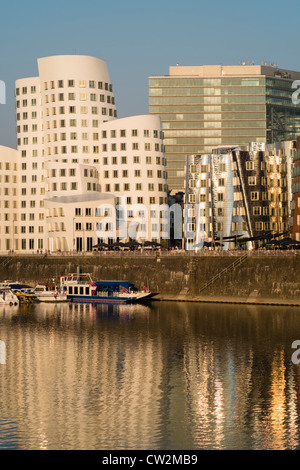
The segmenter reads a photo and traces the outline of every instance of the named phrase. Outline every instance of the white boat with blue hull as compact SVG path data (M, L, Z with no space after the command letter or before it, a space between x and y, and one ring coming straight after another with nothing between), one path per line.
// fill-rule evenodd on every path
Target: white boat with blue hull
M150 299L153 295L144 285L143 290L139 291L135 288L134 284L128 281L98 281L94 282L91 278L90 274L72 274L70 275L61 277L61 291L67 295L67 299L73 302L111 303L132 303L143 302Z

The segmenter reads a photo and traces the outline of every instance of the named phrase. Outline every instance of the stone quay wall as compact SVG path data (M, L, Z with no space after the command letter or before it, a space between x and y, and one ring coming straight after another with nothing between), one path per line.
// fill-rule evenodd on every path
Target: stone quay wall
M0 257L0 281L13 280L33 286L41 282L47 282L54 279L58 282L61 275L80 272L85 273L90 273L93 280L127 280L132 282L139 288L148 287L151 291L157 293L155 300L167 300L266 304L289 305L300 306L300 256L255 256L251 255L229 256L188 256L178 254L174 256L152 256L128 254L111 255L99 256L4 256ZM232 263L240 259L240 263L232 268Z

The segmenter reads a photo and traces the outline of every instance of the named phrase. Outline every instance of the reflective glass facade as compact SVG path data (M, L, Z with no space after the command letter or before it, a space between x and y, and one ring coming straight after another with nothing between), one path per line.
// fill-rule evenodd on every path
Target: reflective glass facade
M295 141L266 144L261 145L262 150L256 150L253 144L232 149L218 149L218 152L210 155L195 155L187 156L186 163L186 202L189 206L189 217L185 235L189 245L198 244L202 246L204 241L222 239L223 251L235 247L235 242L226 241L228 237L236 236L260 238L265 233L272 232L281 234L290 230L292 226L292 170L293 166ZM261 242L255 239L251 244L253 248L253 243L258 247Z
M160 116L164 133L167 163L169 188L176 192L182 190L184 186L184 170L186 155L210 153L215 146L246 145L250 142L271 142L294 139L300 132L300 105L292 104L292 95L295 90L291 88L294 77L286 78L270 77L261 73L257 77L257 67L253 67L253 75L208 77L192 76L182 76L183 67L179 67L181 74L177 76L173 66L173 73L167 76L149 77L149 113Z

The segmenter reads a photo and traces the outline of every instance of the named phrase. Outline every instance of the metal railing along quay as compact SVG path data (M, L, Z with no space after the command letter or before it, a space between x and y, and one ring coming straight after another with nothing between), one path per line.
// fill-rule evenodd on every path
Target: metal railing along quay
M107 257L122 258L131 257L138 258L143 257L152 258L163 257L161 258L184 257L194 258L207 257L240 257L246 254L249 257L281 257L300 256L300 250L254 250L250 251L242 250L225 251L211 250L192 251L180 250L169 250L155 251L145 250L125 251L109 251L87 252L75 252L71 251L61 252L38 252L17 253L7 252L0 252L0 256L9 258L26 257L35 257L39 258L54 257L91 257L95 258L100 257Z

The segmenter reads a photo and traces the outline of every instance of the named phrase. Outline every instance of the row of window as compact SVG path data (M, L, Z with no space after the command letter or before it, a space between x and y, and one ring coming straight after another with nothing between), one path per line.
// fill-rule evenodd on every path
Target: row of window
M45 195L45 188L43 187L41 187L38 193L37 188L33 187L30 188L30 193L31 195L35 195L39 194L41 195ZM27 193L27 188L25 187L26 188L21 188L21 195L24 196L28 195L29 194L29 190Z
M101 115L104 116L117 117L117 110L109 108L101 107ZM52 115L56 115L58 114L62 115L66 114L66 110L64 106L57 109L52 107ZM91 114L96 115L100 114L98 106L92 106L90 110ZM88 106L80 106L80 114L88 114ZM68 113L71 114L76 114L76 106L70 106ZM22 112L22 120L28 120L28 112ZM37 112L35 111L31 113L31 119L37 119ZM21 120L21 113L16 113L16 120L19 121ZM46 108L46 116L50 116L50 112L49 108ZM65 127L64 125L60 127Z
M157 165L161 165L166 166L166 161L165 157L155 157L149 156L143 157L137 156L133 156L132 164L138 164L142 163L151 164L155 161ZM119 158L115 156L112 157L103 157L102 161L104 166L105 165L114 165L131 163L131 162L127 156L123 156Z
M281 178L273 179L265 177L262 177L260 183L262 185L272 187L278 187L283 188L287 186L287 182L286 178ZM253 186L259 184L257 176L248 176L248 185ZM204 188L210 186L210 181L206 179L201 179L199 187ZM220 178L216 181L219 187L224 187L226 181L224 178ZM233 177L233 186L240 186L240 179L237 177ZM197 180L193 179L194 180L190 180L190 187L194 189L197 185Z
M285 207L281 208L277 208L266 206L260 207L262 206L256 206L254 207L253 208L253 215L256 216L261 216L261 215L265 216L269 216L273 217L280 216L280 217L287 216L287 208Z
M106 170L105 172L104 170L103 176L105 179L112 178L118 178L122 176L122 178L127 178L132 175L132 172L129 176L129 171L127 170L121 170L123 171L116 170L112 170L111 172ZM158 179L165 178L166 180L167 174L166 172L161 170L157 170L156 175ZM142 177L142 173L140 169L135 169L133 173L134 177L138 178ZM153 170L147 170L147 178L153 178L155 173Z
M26 227L27 226L21 226L20 229L20 233L22 233L22 234L27 232L27 227L28 229L28 233L35 233L35 228L34 226L30 226ZM37 228L37 232L40 233L44 233L44 227L42 226L38 226ZM15 233L17 233L16 231Z
M112 215L110 208L97 207L94 211L90 208L85 208L85 210L81 208L75 208L74 213L75 217L87 216L91 216L95 214L96 217L106 217ZM168 203L167 197L161 197L157 198L154 196L150 196L148 201L150 205L158 204L158 201L160 205ZM125 198L126 205L133 205L133 199L130 195ZM116 197L116 205L124 205L124 200L120 197ZM137 204L143 204L146 202L146 198L142 197L137 197ZM57 214L60 215L62 214Z
M56 191L60 190L61 191L65 191L69 190L73 191L78 189L78 183L76 182L72 182L68 184L67 182L63 182L59 183L56 182L51 184L51 191ZM92 192L100 191L100 185L96 183L87 182L86 187L87 191L94 191Z
M130 185L130 183L123 183L123 186L121 184L117 183L113 185L111 184L105 184L104 186L105 192L118 192L122 190L123 187L123 192L124 191L130 191L130 189L134 185ZM160 192L167 192L167 186L168 185L159 183L160 184L156 185L153 183L148 183L148 191L155 191L155 189L159 191ZM135 191L142 191L144 186L140 183L136 183L135 186Z
M89 97L89 99L94 102L99 100L101 102L106 102L111 104L115 104L115 99L113 96L107 95L102 94L98 95L95 93L91 93L88 97L87 93L80 93L79 96L79 101L87 101ZM45 103L60 101L59 102L65 101L65 95L64 93L60 93L57 95L53 94L49 95L45 95ZM70 93L67 95L68 101L75 101L76 99L76 93ZM25 101L26 105L27 107L27 100L22 100L23 106Z
M76 114L77 111L78 113L78 107L74 106L69 106L67 110L65 106L61 106L57 108L52 108L51 111L52 115L54 115L58 114L63 115L67 113L70 114ZM99 110L98 106L90 106L92 107L84 106L80 106L80 114L88 114L90 108L90 113L95 115L99 114ZM117 111L113 109L102 107L101 110L101 114L106 116L107 115L116 117L117 113ZM46 116L50 116L50 109L46 107Z
M51 169L48 173L48 177L54 178L58 176L62 177L66 177L68 172L69 177L75 177L76 175L76 170L75 168L65 169L67 168L62 168L59 170L55 169ZM84 169L84 177L98 178L98 176L99 176L97 171L93 169Z
M250 191L250 201L260 201L258 200L274 202L277 200L279 202L287 202L287 193L282 193L264 192L260 193L259 191ZM210 200L210 195L204 194L199 195L200 202L206 202ZM189 194L189 203L197 203L197 194ZM238 201L243 199L242 193L236 192L234 194L234 201ZM224 200L223 193L218 193L218 201Z
M99 100L101 103L115 104L115 99L113 96L100 94L98 97L95 93L89 95L90 101L95 102ZM37 106L37 98L33 98L30 100L26 99L22 100L17 100L15 105L18 110L21 107L28 107L29 105L33 106ZM61 102L65 101L65 97L64 93L57 94L57 96L53 94L49 96L47 94L45 97L45 104L52 103L57 102L55 101ZM88 97L87 93L79 93L79 101L87 101ZM68 101L76 101L76 93L68 93Z
M28 214L22 213L20 215L20 219L21 221L25 221L27 220L32 221L36 220L35 217L37 214L33 213ZM16 214L14 214L14 218L10 216L13 214L6 213L5 215L4 213L4 220L7 221L11 220L13 221L17 221L16 218ZM44 213L39 213L41 214L38 214L38 220L44 220ZM24 208L24 206L21 207Z
M112 92L113 90L112 84L110 84L106 82L91 80L87 81L88 80L78 80L78 84L79 88L86 88L87 86L92 89L98 88L99 89L104 89L104 90ZM62 80L58 80L56 83L57 88L64 88L65 85L70 88L71 88L75 87L77 82L73 79L70 79L66 81ZM44 90L53 89L55 89L55 81L50 81L49 85L48 82L44 82Z
M107 82L89 80L88 82L85 80L79 80L77 85L81 88L85 88L88 84L89 88L93 89L97 88L99 89L103 89L112 93L113 89L112 84L106 83ZM33 94L37 92L37 86L33 86L29 87L25 86L21 88L16 88L15 95L18 96L21 94L25 95L29 93ZM76 80L70 79L65 81L63 80L58 80L56 83L57 88L64 88L65 83L67 87L72 88L76 86ZM53 89L55 89L55 82L50 80L50 83L44 82L44 90Z
M102 164L106 166L106 165L131 164L142 164L146 163L147 165L156 162L156 165L161 165L166 166L166 161L165 157L156 157L148 156L144 157L136 156L130 157L124 156L120 157L115 156L111 157L103 157ZM38 157L38 150L32 150L32 157ZM61 153L66 155L67 151L67 147L61 147ZM32 169L37 169L38 167L37 162L32 162ZM27 170L27 164L22 162L21 168L23 170ZM27 155L27 151L23 149L21 154L24 159ZM58 154L58 149L56 146L54 149L54 154ZM93 153L98 153L97 147L93 148ZM78 159L72 159L72 163L78 163ZM97 159L92 162L98 164L100 164L99 159ZM68 163L67 159L62 159L61 162L64 163ZM87 160L84 160L85 163L91 163ZM42 162L42 170L44 167L44 162Z
M266 231L270 230L277 231L285 231L289 225L285 222L280 223L272 222L265 222L259 221L255 223L255 231ZM240 231L247 231L247 222L232 222L231 228L232 232ZM196 223L188 223L188 230L189 234L190 234L196 231ZM224 224L221 222L216 222L216 230L222 232L224 229ZM205 233L206 229L206 224L201 224L201 228Z
M100 147L96 145L91 147L87 146L82 146L81 149L76 145L72 145L71 147L63 146L59 148L60 147L53 147L53 149L50 147L47 148L47 155L57 155L62 154L64 155L68 153L75 154L79 153L86 154L92 153L95 154L99 154L100 152ZM28 139L24 138L23 141L23 145L28 145L29 143ZM121 144L121 148L120 151L127 151L126 145L122 146ZM146 147L144 151L151 151L151 148ZM106 152L105 147L104 149L102 145L102 152ZM126 163L124 159L121 163ZM128 157L121 157L122 159Z
M260 167L262 171L267 171L271 173L275 172L280 173L285 173L287 170L287 166L285 163L281 164L270 164L266 162L261 162ZM202 164L198 166L193 163L190 167L190 172L193 174L198 171L202 173L206 173L210 171L210 164L202 165ZM250 171L256 169L256 163L258 162L252 161L246 161L246 170ZM226 172L227 163L219 163L219 172ZM231 162L230 168L232 171L237 169L236 162Z
M104 130L102 132L102 138L106 138L110 135L110 138L114 138L118 137L118 135L121 137L130 137L128 136L134 137L138 137L139 135L139 130L137 129L131 129L131 131L124 129L120 129L119 131L115 130L110 130L109 134L108 131ZM154 130L153 131L153 137L156 138L160 138L161 140L165 137L164 136L162 131ZM144 129L143 132L143 137L147 138L151 137L151 131L148 129Z

